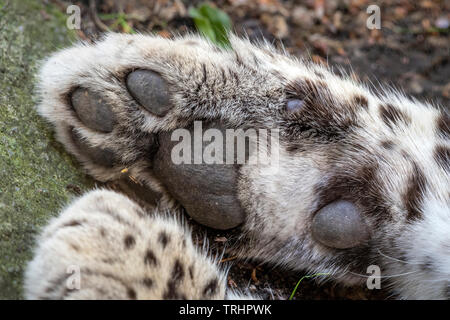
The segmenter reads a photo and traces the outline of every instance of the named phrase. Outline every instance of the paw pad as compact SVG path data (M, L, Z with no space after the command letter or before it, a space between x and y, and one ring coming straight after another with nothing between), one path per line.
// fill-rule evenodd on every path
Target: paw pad
M129 92L138 103L148 111L157 116L164 116L172 107L170 99L170 95L167 84L163 78L158 74L154 72L146 70L136 70L129 74L126 81Z
M312 227L312 234L315 239L324 245L332 248L343 249L351 248L361 244L368 240L370 236L368 230L367 226L363 220L359 211L355 205L350 202L341 200L330 203L318 211L313 220Z
M243 223L245 219L245 214L236 193L237 183L237 168L233 165L219 164L174 164L171 158L173 147L178 143L171 140L171 132L159 134L159 141L160 147L154 159L154 164L155 174L174 198L181 203L188 213L196 222L212 228L224 230L236 227ZM205 126L205 130L213 128L218 129L225 135L225 127L216 122ZM205 148L208 143L204 141L203 148ZM194 128L190 128L192 136ZM194 162L192 153L192 163Z
M87 156L90 160L96 164L106 167L113 167L117 160L115 155L113 151L107 148L102 149L102 148L93 147L86 142L76 131L73 127L71 130L71 136L73 141L77 147L80 151L82 153Z
M78 88L73 93L71 97L72 105L79 118L88 128L101 132L108 133L112 131L116 123L115 115L108 105L99 94L84 88Z

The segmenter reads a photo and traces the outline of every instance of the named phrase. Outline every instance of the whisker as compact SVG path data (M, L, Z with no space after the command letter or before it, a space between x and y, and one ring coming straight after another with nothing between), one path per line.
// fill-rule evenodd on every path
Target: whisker
M391 278L398 277L415 273L419 272L419 270L415 270L417 271L413 271L400 274L393 275L381 276L383 275L378 276L370 275L364 275L356 273L349 271L347 271L351 274L359 276L366 278L370 278L369 277L373 278L377 278L377 277L381 279L387 278Z
M419 265L419 263L414 263L402 260L392 257L389 256L383 253L378 249L378 253L383 256L389 259L403 263L408 264L415 265Z
M439 279L431 279L421 280L424 282L444 282L448 281L448 278L441 278Z

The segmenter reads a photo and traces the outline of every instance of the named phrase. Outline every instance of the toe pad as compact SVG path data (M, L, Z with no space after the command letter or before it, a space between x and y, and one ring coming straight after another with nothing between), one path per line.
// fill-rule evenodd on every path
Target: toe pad
M79 151L85 155L93 162L98 165L106 167L113 167L117 160L115 155L113 151L107 148L102 149L100 148L93 147L86 142L86 141L82 139L80 135L72 128L70 133L74 143L77 147Z
M163 116L171 109L170 94L165 80L158 74L154 72L146 70L137 70L132 72L128 75L126 83L129 91L133 97L143 107L148 111L157 116Z
M78 88L73 93L71 97L72 105L82 123L92 130L108 133L112 131L116 122L115 116L112 110L100 95L85 88Z

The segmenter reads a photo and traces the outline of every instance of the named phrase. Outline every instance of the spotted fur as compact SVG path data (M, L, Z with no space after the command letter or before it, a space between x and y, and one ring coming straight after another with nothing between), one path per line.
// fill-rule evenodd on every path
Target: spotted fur
M211 279L214 279L215 286L208 293L207 297L211 299L225 299L226 269L219 268L216 261L208 258L203 250L196 248L192 242L189 230L174 217L167 215L152 216L126 197L110 191L96 190L73 202L59 217L53 219L43 232L38 241L39 245L33 261L29 265L26 274L26 296L31 299L178 299L182 298L201 299L205 297L205 288L211 287ZM163 247L160 242L160 234L171 240ZM186 277L188 266L193 277Z

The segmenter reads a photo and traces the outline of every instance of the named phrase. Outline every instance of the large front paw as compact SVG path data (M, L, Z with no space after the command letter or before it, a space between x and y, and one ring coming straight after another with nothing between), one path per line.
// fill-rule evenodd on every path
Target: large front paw
M182 99L190 94L191 85L204 81L203 67L194 64L175 71L173 66L182 63L170 41L149 37L123 37L114 35L94 46L81 46L68 49L56 54L47 61L40 73L40 86L41 102L39 106L40 113L54 124L58 138L65 146L83 165L92 176L101 181L121 180L126 179L138 192L139 196L150 202L163 202L169 205L174 199L185 208L189 215L201 224L218 229L229 229L240 225L244 220L245 216L237 196L237 176L239 167L235 165L177 164L172 161L171 154L175 144L170 137L174 130L185 127L193 135L193 123L197 118L204 120ZM213 122L205 122L205 129L217 128L225 133L224 118ZM221 118L208 108L204 115L211 111L210 118ZM185 79L189 71L193 73L189 80ZM188 82L184 85L179 85L181 80ZM165 50L170 54L161 56Z

